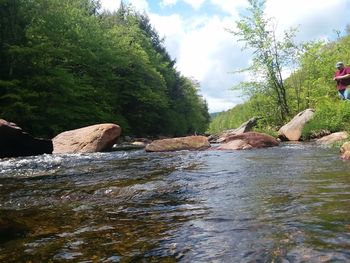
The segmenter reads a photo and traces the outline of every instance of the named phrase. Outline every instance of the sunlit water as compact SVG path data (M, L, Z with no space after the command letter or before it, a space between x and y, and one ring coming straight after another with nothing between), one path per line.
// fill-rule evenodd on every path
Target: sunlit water
M284 262L350 262L350 163L340 160L338 150L311 145L295 144L286 144L279 147L256 150L225 152L216 151L161 153L146 153L142 151L103 153L80 155L54 155L0 160L0 220L14 223L11 233L0 238L0 262Z

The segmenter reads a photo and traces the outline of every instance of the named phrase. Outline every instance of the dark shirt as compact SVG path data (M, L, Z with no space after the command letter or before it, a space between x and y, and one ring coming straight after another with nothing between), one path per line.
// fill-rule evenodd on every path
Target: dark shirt
M346 78L348 79L337 80L337 88L338 90L342 90L346 89L349 84L350 86L350 78ZM349 74L350 74L350 67L344 67L343 69L339 70L336 71L335 76L335 77L339 76L343 76Z

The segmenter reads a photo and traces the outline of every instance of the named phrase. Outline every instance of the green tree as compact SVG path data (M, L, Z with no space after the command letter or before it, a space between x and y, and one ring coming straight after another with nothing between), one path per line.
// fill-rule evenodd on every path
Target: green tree
M280 122L284 121L288 115L290 111L287 98L287 92L282 74L283 71L291 62L290 58L295 56L296 48L293 39L295 32L295 28L285 32L282 40L278 40L276 36L276 31L272 18L266 18L264 14L264 0L249 0L250 7L247 10L249 15L244 17L236 23L237 29L236 31L233 30L229 31L245 43L245 48L251 49L253 53L253 65L246 70L250 72L254 81L250 83L246 83L240 87L249 87L254 86L255 93L259 93L274 97L274 104L278 109Z
M152 26L146 14L139 14L130 6L123 3L116 13L103 12L99 10L99 2L94 0L0 0L0 57L2 65L0 69L0 117L13 121L36 136L51 137L62 131L102 122L112 122L120 124L125 134L140 135L183 135L204 129L208 123L206 102L198 95L198 88L189 83L175 68L175 60L171 59L164 46L163 41ZM187 113L180 107L181 103L185 103Z

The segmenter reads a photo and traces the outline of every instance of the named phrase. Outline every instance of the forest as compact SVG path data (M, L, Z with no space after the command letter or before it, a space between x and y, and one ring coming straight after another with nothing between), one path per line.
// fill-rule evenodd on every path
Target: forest
M241 83L233 88L240 90L246 99L244 103L240 104L229 110L218 114L210 124L209 131L213 133L238 127L244 122L253 117L259 117L257 131L268 133L276 136L279 128L300 112L308 108L315 108L315 117L304 128L302 139L309 139L316 134L323 131L334 132L343 130L350 131L350 105L349 101L340 100L333 78L336 70L336 62L342 61L348 66L350 62L350 25L345 28L346 33L342 35L340 31L335 30L337 37L333 40L312 41L299 43L295 40L298 28L292 28L284 32L283 37L277 37L275 21L264 14L264 1L256 0L250 0L249 15L236 22L237 30L230 31L234 37L245 44L245 48L249 48L254 53L252 65L248 68L240 70L237 74L247 72L250 76L250 80ZM285 72L290 72L286 76Z
M102 11L99 2L94 0L0 0L0 118L13 122L35 136L51 138L63 131L98 123L112 122L121 126L124 135L143 136L177 136L206 132L210 119L207 103L199 94L199 84L196 80L183 76L176 68L176 62L168 53L161 38L151 24L146 14L141 14L128 5L121 3L119 10L113 13Z

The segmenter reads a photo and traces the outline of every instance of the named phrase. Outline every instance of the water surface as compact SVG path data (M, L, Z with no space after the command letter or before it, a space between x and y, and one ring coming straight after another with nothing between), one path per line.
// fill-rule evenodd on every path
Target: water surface
M48 155L0 160L0 223L13 224L9 233L0 238L0 262L350 262L350 163L340 160L338 150L305 144L285 144L279 147L244 151L223 152L217 151L158 153L147 153L141 151L69 155Z

